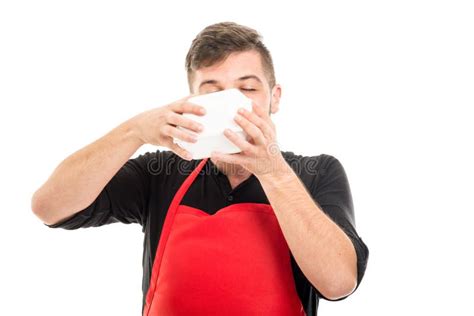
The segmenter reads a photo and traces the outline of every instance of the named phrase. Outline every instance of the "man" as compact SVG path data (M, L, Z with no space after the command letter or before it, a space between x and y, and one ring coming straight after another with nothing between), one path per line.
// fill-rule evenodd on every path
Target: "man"
M192 160L186 151L173 143L173 136L188 142L196 141L195 134L206 128L180 114L185 113L205 115L204 109L183 99L139 114L123 123L99 139L66 158L32 197L32 210L48 227L70 229L99 226L116 222L141 224L144 235L143 272L143 315L223 314L230 315L316 315L320 297L330 300L341 300L350 295L359 285L365 272L369 250L356 232L351 192L343 166L335 157L325 154L317 156L303 156L279 150L276 138L276 128L269 116L278 111L282 87L276 83L271 56L256 30L231 22L224 22L208 26L196 36L186 57L186 67L191 95L203 94L236 87L254 101L252 110L236 113L236 121L248 134L247 140L230 131L223 133L243 151L232 155L215 152L210 159ZM131 156L143 143L168 147L170 151L149 152L130 160ZM190 133L178 128L186 127Z

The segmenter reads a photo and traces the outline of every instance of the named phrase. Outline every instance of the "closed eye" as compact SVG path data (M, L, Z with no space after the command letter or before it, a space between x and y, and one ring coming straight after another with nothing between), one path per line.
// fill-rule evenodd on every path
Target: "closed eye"
M246 89L242 88L241 90L246 91L256 91L256 89Z

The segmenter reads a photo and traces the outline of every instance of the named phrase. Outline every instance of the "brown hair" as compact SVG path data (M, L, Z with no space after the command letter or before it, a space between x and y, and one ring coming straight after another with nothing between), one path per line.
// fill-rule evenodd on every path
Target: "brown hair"
M189 87L191 91L194 72L202 67L208 67L227 58L232 52L242 52L251 50L255 50L260 54L262 62L263 69L270 87L273 88L275 84L275 77L273 63L270 52L262 42L262 36L254 29L232 22L220 22L206 27L199 33L193 41L187 54L185 66L187 73Z

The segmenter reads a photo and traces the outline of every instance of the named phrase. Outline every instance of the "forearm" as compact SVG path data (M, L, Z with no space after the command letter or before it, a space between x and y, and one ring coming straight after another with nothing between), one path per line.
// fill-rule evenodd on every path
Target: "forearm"
M90 205L109 181L143 143L136 134L132 119L121 124L99 139L72 154L59 164L47 180L34 194L32 198L32 208L35 214L46 224L51 224L70 216Z
M314 201L290 166L283 162L278 171L258 178L274 211L289 247L295 259L302 271L311 283L325 296L330 299L336 299L351 293L357 283L357 259L355 250L351 241L344 231L325 214Z

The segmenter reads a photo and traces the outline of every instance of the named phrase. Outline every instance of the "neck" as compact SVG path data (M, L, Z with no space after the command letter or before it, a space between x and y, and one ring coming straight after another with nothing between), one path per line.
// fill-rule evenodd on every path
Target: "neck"
M239 164L232 164L220 161L215 161L210 158L212 162L219 170L220 171L227 176L233 188L243 181L249 177L250 177L251 173Z

